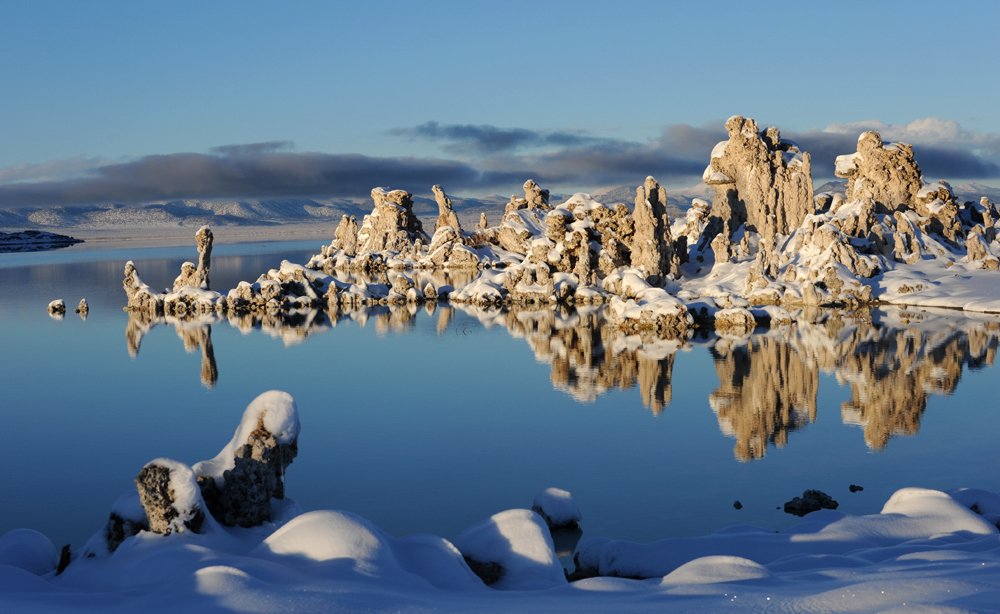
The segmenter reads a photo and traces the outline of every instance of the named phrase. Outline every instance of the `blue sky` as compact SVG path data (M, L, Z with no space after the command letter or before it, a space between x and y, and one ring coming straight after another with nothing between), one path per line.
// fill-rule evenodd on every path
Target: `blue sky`
M707 163L703 142L717 140L720 123L735 113L754 118L819 149L844 146L844 134L882 125L888 140L913 140L927 176L1000 185L1000 51L1000 2L815 3L807 2L550 2L546 3L410 2L236 2L0 2L0 58L4 67L0 96L0 206L165 196L210 196L241 189L233 175L269 174L278 184L250 180L246 190L289 189L279 172L300 173L304 159L310 172L335 176L315 189L336 191L347 175L344 192L360 191L365 180L415 189L440 170L440 183L454 182L457 192L512 192L532 169L563 187L589 187L625 181L634 162L636 183L654 170L666 184L689 185L698 179L691 169ZM219 167L211 158L233 157L219 146L270 142L273 146L240 150L241 165ZM169 177L147 185L135 178L162 171L169 166ZM185 183L184 168L195 169L186 189L169 182ZM130 183L131 189L116 191L114 181ZM230 175L224 183L211 178L220 171Z

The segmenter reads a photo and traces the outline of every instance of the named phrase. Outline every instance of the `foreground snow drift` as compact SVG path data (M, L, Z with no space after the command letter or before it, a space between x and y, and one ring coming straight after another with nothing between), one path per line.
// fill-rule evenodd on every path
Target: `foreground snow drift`
M559 576L544 523L529 510L509 510L471 528L453 543L433 535L389 536L365 520L346 512L318 511L252 529L218 527L206 534L176 533L165 536L144 532L126 540L111 556L77 559L60 575L55 575L55 549L43 535L19 529L0 537L0 610L7 612L288 612L435 611L444 612L607 611L774 610L865 612L891 609L947 612L1000 611L1000 536L995 526L965 505L992 510L1000 497L985 491L959 489L949 494L923 489L900 489L879 514L858 517L827 511L812 514L782 534L740 525L703 538L675 539L644 545L596 539L585 541L580 552L581 565L596 562L602 573L649 577L643 580L604 576L567 583ZM505 562L512 571L499 586L488 588L465 563L470 557Z

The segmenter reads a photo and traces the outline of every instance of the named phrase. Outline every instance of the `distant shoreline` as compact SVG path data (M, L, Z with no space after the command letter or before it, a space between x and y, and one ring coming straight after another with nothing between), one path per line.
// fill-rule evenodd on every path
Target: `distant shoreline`
M167 247L192 245L197 228L192 225L166 228L158 227L147 228L107 229L50 229L55 232L70 233L75 237L85 241L75 246L76 250L110 249L122 247ZM260 243L311 240L317 240L317 253L320 245L332 241L336 223L311 223L256 226L220 226L212 228L216 234L216 244Z

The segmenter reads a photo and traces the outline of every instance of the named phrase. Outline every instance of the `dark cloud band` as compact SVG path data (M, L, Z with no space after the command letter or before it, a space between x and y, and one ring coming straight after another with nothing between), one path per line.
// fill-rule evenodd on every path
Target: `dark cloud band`
M127 203L189 198L343 197L368 195L373 186L388 186L425 194L431 185L442 184L452 191L483 191L516 192L525 179L531 178L548 187L567 189L640 183L649 174L662 180L699 180L714 145L727 137L721 121L701 126L676 124L662 128L659 138L645 143L588 136L582 133L540 132L523 129L502 129L489 126L445 125L430 122L410 129L396 129L395 134L440 140L475 152L474 161L405 157L374 157L355 154L292 153L290 142L282 141L218 147L209 154L187 153L147 156L131 162L83 168L85 175L61 180L0 183L0 207ZM955 142L929 139L914 142L914 152L927 178L984 179L1000 177L996 151L1000 136L967 133ZM813 176L819 180L833 177L834 157L855 151L857 136L854 130L813 130L800 133L786 132L782 136L797 142L812 155ZM9 169L13 178L41 173L39 169ZM74 158L61 166L75 169L83 163ZM888 127L905 136L905 127ZM532 149L537 153L518 153L518 149ZM52 171L61 165L53 161Z

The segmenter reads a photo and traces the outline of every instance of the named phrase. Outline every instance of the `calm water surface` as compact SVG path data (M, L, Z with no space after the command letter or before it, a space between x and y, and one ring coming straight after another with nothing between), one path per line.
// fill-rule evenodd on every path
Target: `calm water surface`
M780 529L798 520L775 508L810 487L826 491L850 514L876 513L895 489L910 485L944 489L965 485L1000 491L1000 423L993 366L1000 330L996 318L888 311L802 313L803 323L746 339L697 336L683 343L622 336L604 322L600 311L489 312L440 306L260 320L140 321L123 312L122 271L126 260L134 260L143 280L155 288L170 286L183 261L196 258L193 248L69 250L0 256L0 414L2 418L0 532L27 526L76 547L106 522L111 504L150 459L166 456L190 463L213 457L228 442L246 405L260 392L277 387L296 396L303 426L297 458L287 474L287 492L306 509L340 509L360 514L395 536L420 531L451 537L499 510L530 506L534 495L550 485L571 491L584 514L584 535L643 541L709 533L737 523ZM319 246L311 243L216 245L211 275L214 288L231 288L287 260L303 263ZM46 314L47 303L62 297L70 310L61 321ZM85 321L71 311L83 296L92 307ZM864 491L852 495L849 484L863 485Z

